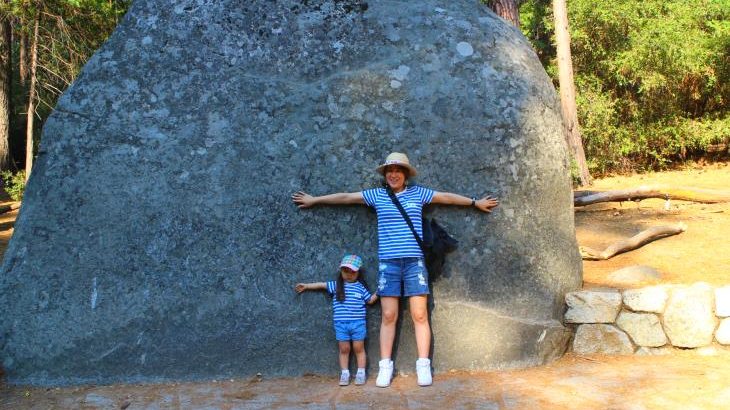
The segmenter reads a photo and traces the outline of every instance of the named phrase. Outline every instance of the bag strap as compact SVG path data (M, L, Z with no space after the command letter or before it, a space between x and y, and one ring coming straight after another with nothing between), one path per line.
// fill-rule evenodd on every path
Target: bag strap
M427 253L424 245L422 239L418 235L416 230L410 218L406 212L397 198L395 194L389 187L384 188L392 201L398 209L409 227L412 233L419 245L425 257L426 253Z

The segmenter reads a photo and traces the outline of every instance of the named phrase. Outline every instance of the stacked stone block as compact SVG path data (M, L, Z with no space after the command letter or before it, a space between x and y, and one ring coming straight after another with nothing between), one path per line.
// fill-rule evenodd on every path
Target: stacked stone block
M579 354L653 354L666 352L671 348L700 348L709 346L716 342L722 345L730 345L730 286L716 287L701 282L690 285L662 285L623 290L606 288L590 289L567 293L566 298L567 310L564 322L577 325L572 351Z

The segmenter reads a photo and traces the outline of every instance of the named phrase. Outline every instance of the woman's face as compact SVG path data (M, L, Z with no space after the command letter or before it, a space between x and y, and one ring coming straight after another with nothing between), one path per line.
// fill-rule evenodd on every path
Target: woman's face
M384 173L386 182L391 189L395 192L399 192L403 190L405 186L407 179L407 171L403 167L396 165L388 165L385 169Z
M347 282L355 282L357 279L358 275L358 271L355 271L347 267L342 266L340 269L343 280Z

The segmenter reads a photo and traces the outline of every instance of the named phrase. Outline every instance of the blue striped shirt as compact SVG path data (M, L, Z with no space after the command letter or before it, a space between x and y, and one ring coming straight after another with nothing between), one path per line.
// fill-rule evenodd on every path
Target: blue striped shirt
M344 282L345 300L341 302L336 299L336 281L328 281L326 284L328 293L333 297L333 320L338 321L361 320L366 319L366 310L365 305L373 295L359 282Z
M380 260L410 257L423 257L423 253L401 213L392 201L384 188L375 188L362 191L362 195L367 205L376 208L378 224L378 255ZM396 194L396 196L410 218L419 236L423 238L422 225L422 211L423 205L430 203L435 192L428 188L417 186L409 186L403 191Z

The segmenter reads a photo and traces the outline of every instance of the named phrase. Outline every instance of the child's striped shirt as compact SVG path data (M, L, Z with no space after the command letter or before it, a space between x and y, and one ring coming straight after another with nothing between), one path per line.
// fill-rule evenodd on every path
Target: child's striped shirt
M345 300L342 302L338 301L336 295L336 280L326 282L328 292L333 298L333 320L338 321L361 320L366 318L366 310L365 305L373 295L358 281L352 282L344 282Z

